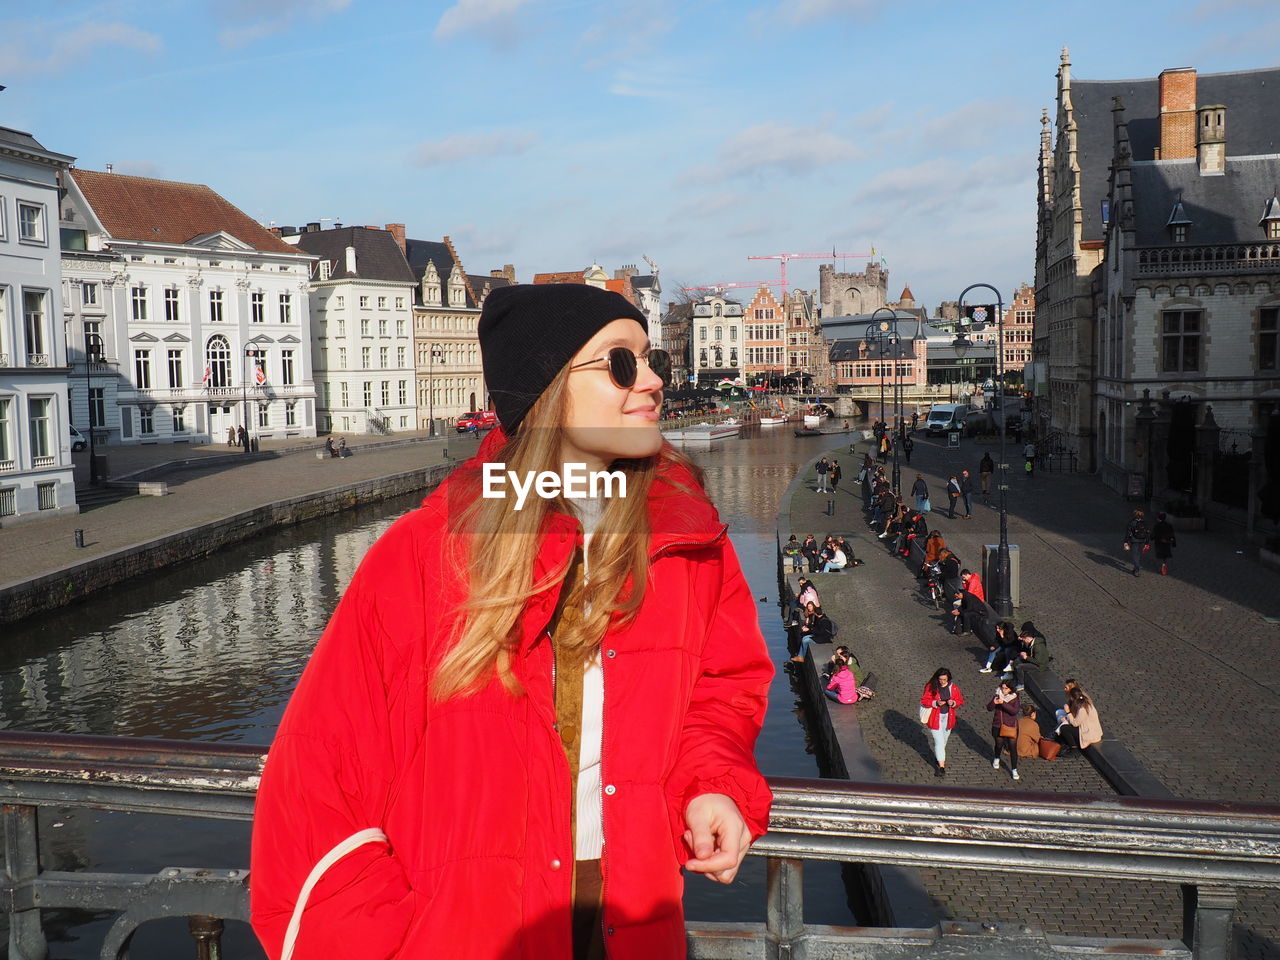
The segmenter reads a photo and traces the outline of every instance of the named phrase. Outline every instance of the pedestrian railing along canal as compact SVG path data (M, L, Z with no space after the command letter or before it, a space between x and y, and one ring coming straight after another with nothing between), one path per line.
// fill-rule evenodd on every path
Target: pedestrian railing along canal
M767 858L767 894L759 924L689 924L690 956L697 958L756 958L1057 957L1093 955L1158 955L1213 960L1229 957L1237 888L1280 888L1280 806L1103 798L778 778L770 832L753 847L753 855ZM70 807L237 820L250 820L263 755L261 747L120 738L0 733L0 786L4 799L5 879L10 957L41 958L46 952L41 911L63 908L116 914L98 955L113 960L124 955L138 926L161 917L188 917L196 957L217 957L223 920L247 920L247 871L173 866L148 875L44 870L39 858L37 809ZM1184 941L1128 941L1046 936L1030 928L1002 929L990 923L945 923L930 929L805 926L801 877L805 859L914 867L932 863L974 872L974 883L989 886L991 874L1009 871L1182 884L1185 907Z

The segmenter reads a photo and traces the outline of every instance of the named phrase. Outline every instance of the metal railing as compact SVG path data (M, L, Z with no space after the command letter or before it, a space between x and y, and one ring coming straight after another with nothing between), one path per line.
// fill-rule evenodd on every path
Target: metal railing
M769 833L754 845L752 855L767 857L768 884L763 923L688 925L691 957L814 960L829 957L1081 956L1108 953L1158 953L1204 960L1228 957L1237 887L1280 888L1280 806L1145 800L792 779L771 779L774 801ZM98 952L103 960L120 958L139 925L163 917L188 917L198 957L217 956L222 920L247 920L247 870L168 867L154 874L46 871L39 860L37 808L62 806L249 821L264 754L261 746L3 732L0 736L0 787L5 835L5 893L12 956L46 956L41 911L61 908L110 912L117 915ZM989 924L946 923L930 929L805 926L801 876L805 859L907 866L944 863L954 868L1182 883L1186 907L1185 942L1049 937L1026 928L1002 932Z

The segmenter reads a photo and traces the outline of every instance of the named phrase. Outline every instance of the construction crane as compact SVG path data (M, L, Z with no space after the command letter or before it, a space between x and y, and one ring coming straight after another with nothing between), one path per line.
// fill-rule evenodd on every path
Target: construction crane
M737 288L750 288L771 287L780 286L780 283L776 282L757 281L755 282L731 282L719 283L701 286L682 287L681 291L713 290L720 291Z
M787 282L787 262L794 259L841 259L871 257L876 257L875 247L871 249L870 253L838 253L834 250L830 253L787 253L775 255L753 256L748 256L747 260L780 260L781 272L781 284L783 298L787 296L788 287Z
M656 263L651 258L646 255L642 255L643 260L650 266L652 273L655 277L659 274L659 269Z

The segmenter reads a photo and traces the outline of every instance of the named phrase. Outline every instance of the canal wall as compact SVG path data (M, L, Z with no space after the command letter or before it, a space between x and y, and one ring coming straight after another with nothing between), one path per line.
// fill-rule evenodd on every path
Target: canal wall
M865 782L881 782L881 770L862 736L857 705L843 707L834 713L823 691L819 664L810 645L805 651L805 662L791 665L794 684L805 708L808 734L825 778ZM916 869L863 863L841 864L849 908L860 925L921 928L936 925L943 918ZM795 590L784 567L781 545L791 532L791 502L808 472L808 462L801 467L782 498L776 522L777 538L777 568L783 622ZM833 648L824 645L821 649L824 656Z
M189 527L23 581L0 587L0 623L13 622L38 613L56 609L137 576L190 561L267 532L406 494L433 489L461 462L457 461L354 482L262 505L211 522Z

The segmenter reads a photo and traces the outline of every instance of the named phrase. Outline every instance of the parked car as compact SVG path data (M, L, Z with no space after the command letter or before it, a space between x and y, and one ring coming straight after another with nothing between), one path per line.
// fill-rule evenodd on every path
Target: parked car
M476 412L468 412L457 420L456 429L458 433L470 432L473 428L477 431L491 429L497 425L496 415L494 411L485 410Z
M69 426L69 432L72 452L79 452L83 450L87 447L88 443L87 439L73 426Z

